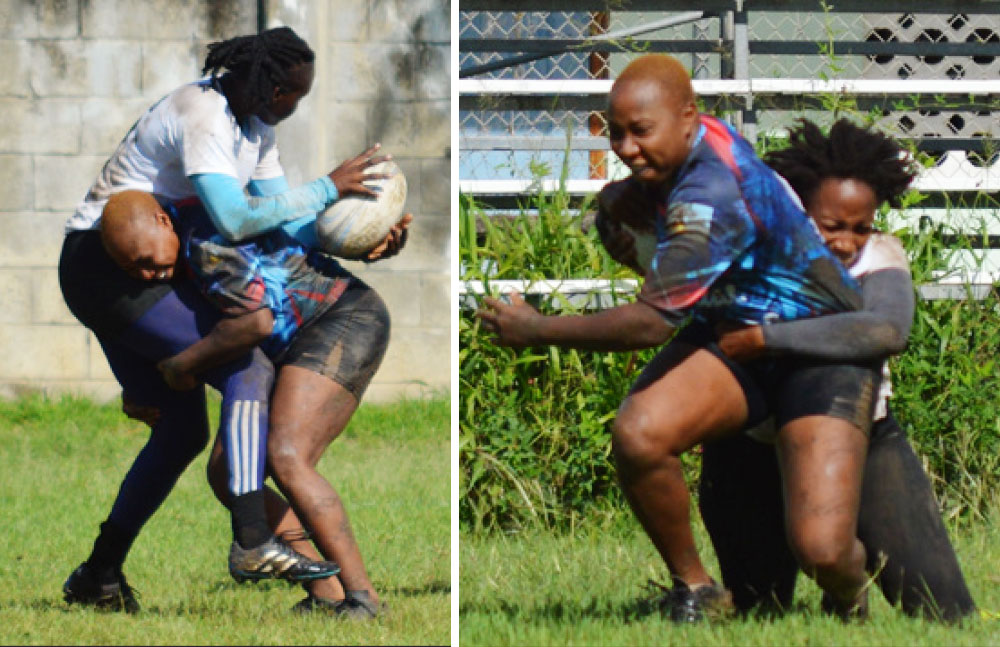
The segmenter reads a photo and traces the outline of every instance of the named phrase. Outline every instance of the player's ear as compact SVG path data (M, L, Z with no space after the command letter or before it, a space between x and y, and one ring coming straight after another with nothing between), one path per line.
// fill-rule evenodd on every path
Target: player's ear
M682 127L686 137L692 137L699 123L699 114L697 106L693 99L682 105L680 113Z
M154 218L157 224L157 225L166 227L172 231L173 231L173 223L171 219L167 213L161 209L158 209L154 214Z
M698 107L693 99L682 106L681 113L682 118L686 121L692 121L696 119L698 114Z

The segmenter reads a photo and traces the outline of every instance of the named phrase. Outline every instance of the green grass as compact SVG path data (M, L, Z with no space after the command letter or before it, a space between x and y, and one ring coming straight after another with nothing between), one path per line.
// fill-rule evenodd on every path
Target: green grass
M658 615L644 612L642 602L650 599L650 590L643 586L651 579L668 584L665 567L646 537L626 511L612 518L605 516L565 534L545 529L529 530L515 535L463 533L460 540L460 641L463 646L496 645L1000 645L1000 620L995 613L950 626L910 618L887 604L876 589L871 593L871 619L863 625L847 625L819 613L820 591L811 581L800 575L794 608L782 618L731 619L695 626L676 626ZM971 592L981 610L1000 611L997 565L1000 560L1000 510L988 525L972 525L952 534ZM719 573L700 523L696 528L700 552L714 573Z
M450 640L450 553L449 404L446 398L381 406L363 404L345 435L329 447L319 467L342 495L375 586L391 609L371 624L320 617L299 618L289 608L304 596L302 590L279 582L237 585L228 576L226 558L231 537L227 512L213 499L204 477L206 451L182 477L171 496L138 537L124 569L131 584L141 592L142 611L134 617L69 606L62 601L61 584L89 552L99 524L105 518L126 469L148 436L143 425L124 418L114 407L68 398L55 402L36 397L0 404L0 520L6 539L0 566L0 644L447 644Z

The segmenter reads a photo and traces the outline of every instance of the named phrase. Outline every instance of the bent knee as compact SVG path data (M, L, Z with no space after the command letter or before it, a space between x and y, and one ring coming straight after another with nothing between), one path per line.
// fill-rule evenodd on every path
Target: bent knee
M857 539L842 532L830 532L817 530L810 532L791 532L789 536L789 543L803 571L810 574L840 571L853 562Z
M283 439L273 434L268 437L268 459L274 478L280 482L286 482L304 470L311 469L310 465L304 451L294 443Z
M671 456L678 456L682 451L675 441L676 437L668 424L654 416L645 408L637 406L627 398L620 409L612 427L612 446L616 457L619 461L632 466L638 466L657 463Z

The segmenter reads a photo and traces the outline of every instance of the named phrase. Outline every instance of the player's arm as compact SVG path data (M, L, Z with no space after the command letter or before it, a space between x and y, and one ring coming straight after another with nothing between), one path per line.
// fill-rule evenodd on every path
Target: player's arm
M226 173L213 172L193 173L188 176L215 227L226 240L235 242L276 229L285 223L312 217L335 202L339 197L347 195L378 196L372 188L364 184L365 180L384 179L386 175L365 173L366 169L389 158L373 156L379 147L376 146L346 161L328 174L299 187L265 195L247 195L237 178Z
M511 293L509 304L491 297L484 298L485 307L477 312L477 317L482 321L485 328L496 334L496 343L503 346L520 347L547 345L602 351L620 351L641 349L662 345L674 330L655 309L641 301L586 315L543 315L529 305L517 293Z
M909 272L903 269L889 268L870 273L861 280L863 303L863 310L828 315L730 331L720 335L719 347L728 355L736 360L746 360L765 355L795 355L830 360L863 361L880 359L905 351L913 319L915 307L914 292Z
M655 205L650 202L638 183L626 179L608 183L598 194L598 207L595 219L595 225L602 244L613 260L628 267L641 276L647 270L639 265L633 236L620 225L634 212L637 218L651 218Z
M273 316L270 308L261 308L252 312L220 320L208 335L179 353L160 362L157 366L169 386L174 389L183 390L194 388L198 382L195 376L201 374L214 367L238 358L249 352L271 334L273 327Z
M637 350L662 345L675 329L687 319L691 310L707 292L716 279L727 270L733 260L753 239L753 228L746 214L732 213L718 220L712 207L706 204L678 201L668 209L664 243L660 245L636 302L592 314L543 316L514 295L510 306L492 298L485 299L486 307L477 313L487 329L495 333L499 344L518 347L549 344L573 348L607 351Z
M236 177L220 173L201 173L189 177L215 228L228 242L235 242L276 229L286 222L312 217L337 199L340 193L327 175L296 188L271 196L247 196Z

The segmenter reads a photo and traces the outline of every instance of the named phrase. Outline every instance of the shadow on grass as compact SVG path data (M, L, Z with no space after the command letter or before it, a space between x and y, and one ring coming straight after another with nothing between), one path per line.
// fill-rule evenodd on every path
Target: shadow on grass
M486 603L460 603L460 615L475 613L486 615L504 615L510 620L526 620L537 623L554 622L570 622L588 619L600 619L616 621L627 624L653 618L667 619L670 615L662 610L661 597L648 595L624 602L615 602L593 599L587 602L581 601L554 600L530 607L523 602L500 599ZM784 615L810 612L807 605L797 601L789 610L782 611L771 608L762 608L744 614L734 613L733 619L746 618L768 622L780 620Z
M406 586L398 586L384 590L387 594L391 594L405 596L422 596L427 595L450 594L451 590L450 582L442 580L436 580L418 587Z
M18 610L25 610L45 612L59 612L66 613L75 612L79 609L92 610L96 608L83 605L71 605L63 601L61 597L57 598L46 597L20 602L11 602L13 601L0 602L0 614Z

